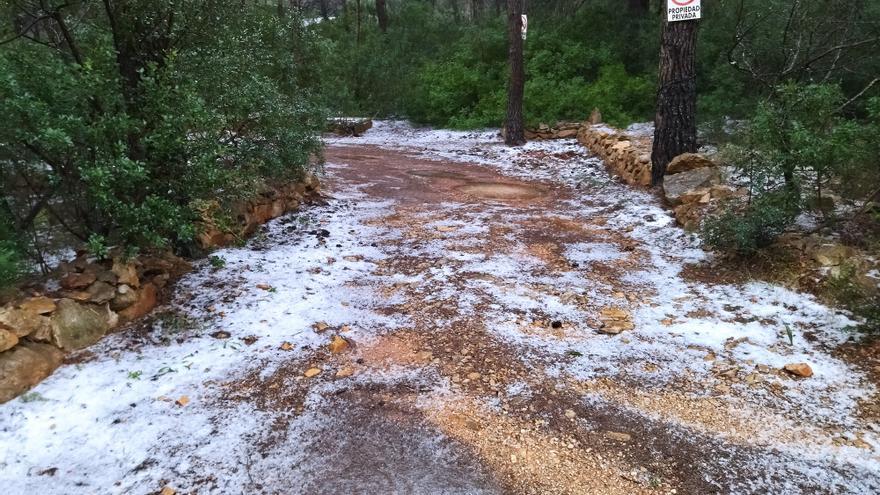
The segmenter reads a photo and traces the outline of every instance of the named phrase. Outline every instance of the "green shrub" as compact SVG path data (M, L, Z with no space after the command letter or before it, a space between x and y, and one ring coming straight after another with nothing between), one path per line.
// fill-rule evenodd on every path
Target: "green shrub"
M25 172L31 190L10 199L19 216L29 208L29 197L50 196L44 207L85 244L93 234L105 245L183 248L194 240L198 200L219 200L223 205L251 194L261 183L295 178L303 173L311 153L319 147L318 132L324 122L299 62L315 55L297 17L279 18L272 8L206 0L119 2L111 16L103 9L78 9L69 4L60 8L72 41L55 48L21 37L0 47L0 162L14 163L16 167L0 167L3 183ZM47 30L60 30L57 19L46 16ZM2 26L0 34L6 40L8 26ZM14 4L2 8L15 15Z
M764 195L740 211L729 209L705 220L702 226L702 237L710 248L741 256L749 256L754 254L761 248L769 245L792 223L798 212L797 203L791 195L784 193Z

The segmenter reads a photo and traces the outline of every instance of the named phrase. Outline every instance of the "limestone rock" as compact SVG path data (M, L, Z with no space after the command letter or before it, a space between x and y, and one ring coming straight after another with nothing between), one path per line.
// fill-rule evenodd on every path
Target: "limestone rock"
M624 433L623 432L606 431L605 436L613 440L621 442L629 442L632 438L630 434Z
M678 174L684 172L704 168L713 167L716 165L710 160L701 154L693 153L684 153L674 158L667 167L666 176Z
M58 303L58 307L52 318L52 337L55 344L65 350L74 350L86 347L100 340L111 327L111 323L108 319L106 314L96 306L81 304L69 299L63 299Z
M105 304L114 298L116 294L116 290L113 286L105 282L97 281L91 285L90 285L86 292L89 294L89 301L98 304Z
M805 363L791 363L784 366L784 370L789 373L796 376L805 378L813 376L813 371L809 365Z
M307 378L311 378L320 374L322 370L320 368L316 367L311 367L304 372L304 376Z
M155 285L151 283L146 283L138 292L137 301L133 304L118 313L122 322L129 322L139 318L149 313L157 304L157 289Z
M20 338L32 334L41 332L45 333L49 327L49 318L32 311L21 309L7 308L0 309L0 328L4 328L10 331Z
M84 289L96 281L97 278L95 273L90 271L91 272L75 273L70 273L60 280L60 284L64 289L73 290Z
M331 353L336 354L342 353L350 347L350 344L348 340L344 338L337 335L334 335L331 339L331 341L328 346Z
M558 138L563 139L567 139L574 138L576 137L578 133L578 129L574 128L575 129L570 129L560 130L558 134Z
M834 266L838 266L854 255L852 248L837 244L824 244L817 247L811 257L823 267Z
M693 191L705 188L708 188L721 182L721 175L719 170L713 166L708 168L701 168L679 173L665 178L663 187L666 200L672 205L676 206L682 203L682 197Z
M56 309L56 305L53 299L43 296L29 298L19 303L18 307L22 310L40 315L43 315L51 313Z
M11 331L0 328L0 352L5 351L13 347L18 344L19 340L17 335Z
M117 287L115 295L110 302L110 308L115 311L120 311L133 305L138 299L138 294L136 290L127 285L123 284Z
M10 350L0 353L0 403L7 402L35 385L51 374L63 361L63 353L53 346L46 344L24 342Z
M115 259L111 271L116 275L118 283L127 285L135 288L139 287L139 280L136 267L133 263L127 263L119 259Z

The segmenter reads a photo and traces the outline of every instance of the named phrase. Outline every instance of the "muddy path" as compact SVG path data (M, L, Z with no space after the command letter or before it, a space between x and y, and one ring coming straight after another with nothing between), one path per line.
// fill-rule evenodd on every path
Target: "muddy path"
M686 267L712 265L693 237L679 230L651 195L619 185L574 142L538 143L514 151L503 147L492 133L456 133L415 129L399 123L381 123L363 138L330 139L325 155L325 204L274 222L244 247L220 251L225 267L202 266L178 284L178 295L146 325L113 336L36 388L30 400L0 406L0 481L17 493L157 493L167 486L181 493L535 493L866 493L880 489L875 388L859 365L835 358L834 349L852 340L847 317L800 294L760 282L732 285L688 278ZM810 362L815 376L798 379L781 370L789 362Z

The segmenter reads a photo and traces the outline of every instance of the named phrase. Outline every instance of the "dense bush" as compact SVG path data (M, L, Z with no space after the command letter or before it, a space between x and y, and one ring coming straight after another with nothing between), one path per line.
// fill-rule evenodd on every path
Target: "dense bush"
M789 226L796 216L799 208L795 196L785 191L763 195L742 208L732 208L706 220L702 226L702 235L708 246L714 249L742 256L751 256L760 249L769 245Z
M98 2L76 2L44 7L44 15L31 22L27 17L12 30L4 24L0 36L10 41L0 47L0 175L5 183L23 188L4 197L21 239L42 218L51 217L83 242L100 235L110 245L181 247L193 240L200 201L229 201L246 196L263 181L298 177L319 143L316 132L324 121L308 90L309 81L299 62L316 56L298 18L280 18L273 9L213 0L115 2L109 11ZM12 17L28 15L14 3L7 3L3 13Z
M449 12L435 10L423 2L399 2L394 4L393 21L387 33L380 32L368 14L363 17L359 38L354 9L346 8L335 20L318 23L313 29L323 41L324 55L319 71L323 74L325 102L340 113L353 113L376 116L401 116L432 125L465 129L501 125L506 107L507 47L505 17L488 15L470 22L450 23ZM593 22L598 18L617 15L615 2L597 2L582 7L577 17L560 17L537 9L531 19L529 37L525 52L527 76L525 95L526 120L531 124L564 120L583 120L598 106L608 122L621 125L650 119L653 111L654 77L656 49L646 49L656 42L657 25L645 19L631 18L621 25Z
M877 115L872 112L872 119L847 118L842 112L845 100L839 87L832 85L800 85L789 83L779 87L773 97L761 102L736 143L725 148L724 157L734 166L749 189L749 204L744 208L734 203L734 209L708 221L704 229L705 236L710 246L740 254L752 254L760 247L769 243L791 223L803 207L816 210L833 220L836 213L835 204L827 195L829 189L843 196L837 196L838 200L853 203L867 200L880 182L875 131L878 124Z

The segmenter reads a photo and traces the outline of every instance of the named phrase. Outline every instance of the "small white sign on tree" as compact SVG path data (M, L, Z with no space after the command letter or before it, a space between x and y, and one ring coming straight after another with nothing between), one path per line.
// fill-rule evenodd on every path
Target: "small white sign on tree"
M670 22L701 19L701 0L667 0L667 20Z

